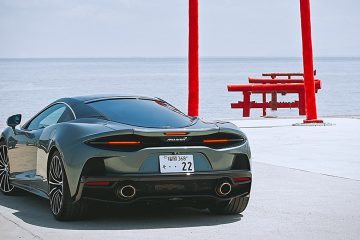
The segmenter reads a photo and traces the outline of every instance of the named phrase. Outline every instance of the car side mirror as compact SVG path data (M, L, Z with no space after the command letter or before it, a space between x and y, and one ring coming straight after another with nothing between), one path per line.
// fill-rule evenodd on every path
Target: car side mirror
M15 114L17 115L10 116L7 120L7 125L12 128L15 129L15 127L21 123L22 115L20 114Z

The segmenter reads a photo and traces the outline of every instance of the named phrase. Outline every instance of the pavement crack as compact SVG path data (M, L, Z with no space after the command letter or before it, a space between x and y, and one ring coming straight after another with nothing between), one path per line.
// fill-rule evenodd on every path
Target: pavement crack
M277 167L285 168L298 171L310 173L315 174L331 177L336 178L347 180L351 180L353 181L360 182L360 180L359 179L355 179L346 177L338 176L324 173L311 171L310 170L306 170L297 168L284 166L268 163L257 161L252 160L254 161L254 162L262 164L269 165Z

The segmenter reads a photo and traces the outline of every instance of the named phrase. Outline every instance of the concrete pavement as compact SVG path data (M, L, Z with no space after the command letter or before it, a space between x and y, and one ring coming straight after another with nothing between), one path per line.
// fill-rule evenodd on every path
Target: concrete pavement
M205 211L181 208L173 210L158 208L129 211L116 207L97 207L95 216L91 219L79 222L58 222L51 216L47 201L32 195L13 197L0 196L0 233L1 239L62 239L155 239L159 240L178 239L298 239L341 239L352 240L359 239L360 231L360 185L359 181L328 176L260 163L254 163L254 179L253 190L250 203L247 210L242 215L234 216L214 216Z
M212 216L205 210L197 210L185 208L171 209L162 207L135 209L126 209L119 207L99 206L93 209L95 213L93 219L77 222L58 222L51 216L47 200L28 194L23 196L9 197L0 194L0 239L152 239L250 239L347 239L360 239L360 200L359 161L357 155L360 141L358 132L360 128L360 119L338 119L332 118L325 121L336 124L328 127L292 127L293 123L300 122L300 119L272 119L236 121L250 137L253 154L253 186L249 206L242 215L230 216Z
M352 118L324 118L325 123L329 126L292 126L303 121L298 118L292 118L290 119L271 119L249 120L238 120L232 121L244 130L250 140L251 147L253 154L253 161L292 168L329 175L353 179L360 180L360 159L358 151L360 148L360 119Z

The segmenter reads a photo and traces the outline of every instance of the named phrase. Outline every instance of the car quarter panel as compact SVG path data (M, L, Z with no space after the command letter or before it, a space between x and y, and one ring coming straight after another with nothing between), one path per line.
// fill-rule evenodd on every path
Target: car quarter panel
M91 136L98 134L103 134L113 130L104 126L104 121L95 119L80 119L74 121L57 124L56 130L48 149L49 153L54 147L59 151L62 157L65 170L68 179L70 191L72 193L76 192L77 184L78 184L82 169L87 160L92 157L98 155L99 150L88 146L83 142Z

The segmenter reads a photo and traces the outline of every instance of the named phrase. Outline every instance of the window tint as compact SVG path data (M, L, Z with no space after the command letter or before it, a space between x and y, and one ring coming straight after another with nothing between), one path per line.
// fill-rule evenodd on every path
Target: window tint
M34 130L46 127L51 125L56 124L63 115L66 112L67 108L64 104L57 104L48 108L42 112L31 121L27 127L28 130Z
M144 99L111 99L107 100L104 100L88 103L93 108L104 115L109 120L126 124L144 127L165 128L173 128L184 127L192 124L192 119L169 104L163 101Z
M74 120L74 116L71 110L70 110L67 106L64 112L60 118L57 123L66 122L73 120Z

